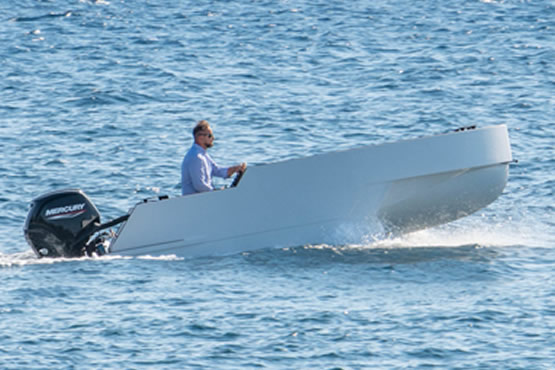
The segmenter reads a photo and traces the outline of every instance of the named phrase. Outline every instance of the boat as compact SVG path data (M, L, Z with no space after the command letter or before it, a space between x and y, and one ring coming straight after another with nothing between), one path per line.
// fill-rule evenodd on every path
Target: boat
M124 256L150 256L173 255L184 257L226 255L258 249L327 244L346 244L375 233L399 235L447 223L469 215L487 206L501 195L507 182L509 164L513 161L506 124L481 128L470 127L435 135L349 149L267 164L252 166L227 189L176 197L158 197L142 201L133 206L128 213L104 224L100 223L100 214L90 199L80 189L68 189L52 192L34 199L24 227L26 239L38 257L75 257L80 255L109 253ZM105 231L116 226L118 231Z

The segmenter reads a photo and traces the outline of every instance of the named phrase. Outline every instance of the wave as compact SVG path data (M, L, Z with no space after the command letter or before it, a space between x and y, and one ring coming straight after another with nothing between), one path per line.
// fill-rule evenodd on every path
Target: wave
M427 247L457 247L467 245L478 245L484 247L508 247L515 246L544 247L549 244L548 240L542 237L542 233L537 233L532 229L523 225L516 227L510 226L506 224L494 225L481 224L483 225L465 225L461 227L449 225L440 228L430 229L419 231L394 238L381 240L374 242L369 246L377 248L400 248L426 246Z
M10 19L10 21L15 22L33 22L45 19L56 18L70 17L74 13L71 11L66 11L64 12L49 12L51 13L36 16L22 17L15 17Z
M353 243L353 239L360 239L361 229L346 228L339 231L337 236L341 235L343 242L337 239L335 244L322 244L299 246L294 246L278 249L265 249L240 253L245 257L265 260L266 255L276 259L276 253L282 256L289 254L301 255L308 254L312 258L319 253L323 255L333 254L345 256L358 256L368 262L377 254L392 254L389 259L407 254L407 250L433 250L435 254L443 254L450 255L454 253L482 249L506 247L549 248L553 246L554 241L548 230L538 230L539 226L511 221L495 224L491 224L474 219L468 222L459 222L395 237L387 237L380 233L362 238L363 242ZM37 258L32 251L28 251L9 254L0 253L0 268L5 268L32 265L44 265L78 261L82 262L99 261L129 260L133 259L145 261L180 261L189 259L174 255L126 257L117 255L113 255L73 258ZM353 237L347 237L350 232Z
M124 257L115 255L111 255L99 257L62 258L38 258L30 249L29 251L10 254L6 254L0 253L0 268L21 267L31 265L48 265L60 263L80 261L87 261L98 260L107 261L114 260L131 259L131 257Z
M86 257L72 258L37 258L33 251L29 250L29 251L7 254L0 253L0 268L19 267L33 265L48 265L71 262L83 262L100 261L105 262L123 260L133 260L131 259L158 261L176 261L185 260L183 258L172 255L152 256L148 255L135 257L112 255Z

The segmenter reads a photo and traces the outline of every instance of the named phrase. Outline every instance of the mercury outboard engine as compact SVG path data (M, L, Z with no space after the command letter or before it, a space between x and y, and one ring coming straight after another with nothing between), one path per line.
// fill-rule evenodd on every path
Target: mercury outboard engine
M32 201L30 210L25 223L24 230L26 240L38 257L79 257L87 254L91 255L99 240L88 241L94 234L101 230L126 220L130 216L126 215L103 225L100 222L100 213L90 199L79 188L52 192L38 197Z

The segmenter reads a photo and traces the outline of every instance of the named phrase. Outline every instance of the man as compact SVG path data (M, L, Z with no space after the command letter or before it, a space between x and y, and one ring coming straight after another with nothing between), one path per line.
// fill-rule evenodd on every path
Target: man
M214 138L212 130L208 122L203 119L197 123L193 130L194 143L183 159L181 170L182 170L182 195L184 195L215 190L214 189L211 181L213 176L227 178L240 171L245 171L246 167L246 163L226 168L218 166L208 154L207 149L213 146Z

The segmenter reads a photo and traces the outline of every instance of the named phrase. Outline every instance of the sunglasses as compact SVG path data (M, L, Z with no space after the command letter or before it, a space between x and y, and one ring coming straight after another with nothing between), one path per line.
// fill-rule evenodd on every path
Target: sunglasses
M212 138L214 137L212 133L199 133L198 136L208 136L208 138Z

